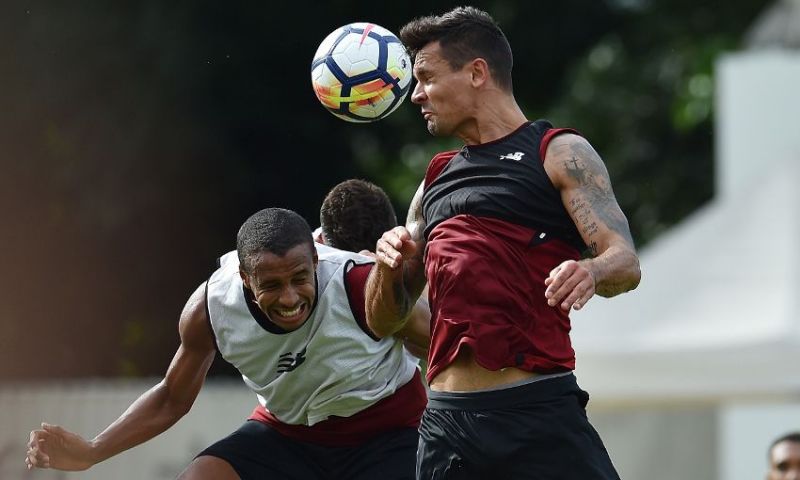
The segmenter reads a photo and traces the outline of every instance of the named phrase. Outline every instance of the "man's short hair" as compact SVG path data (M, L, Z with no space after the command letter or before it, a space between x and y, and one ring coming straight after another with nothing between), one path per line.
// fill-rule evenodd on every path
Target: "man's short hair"
M769 448L767 452L768 456L768 460L772 461L771 460L772 452L775 446L783 442L789 442L796 443L800 444L800 431L795 432L791 432L781 436L776 439L771 443Z
M486 12L473 7L466 6L456 8L439 16L434 15L416 18L401 28L400 38L413 58L424 47L432 42L439 42L443 57L454 71L476 58L482 58L487 62L493 78L500 87L509 92L512 90L512 78L513 56L508 40L493 18Z
M383 233L397 226L397 218L389 197L381 188L374 184L363 180L351 179L338 184L326 195L320 210L320 223L325 244L338 249L357 252L364 250L374 251L377 241Z
M248 218L239 229L237 237L237 251L240 264L246 272L253 273L253 257L262 252L267 252L282 256L297 245L308 244L312 252L314 251L311 229L305 219L298 214L290 210L279 208L267 208L257 212Z

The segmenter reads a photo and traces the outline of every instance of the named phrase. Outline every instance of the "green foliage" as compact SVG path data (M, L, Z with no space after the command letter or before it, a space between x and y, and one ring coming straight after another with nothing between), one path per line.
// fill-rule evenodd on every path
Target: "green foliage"
M670 226L681 220L713 196L713 124L714 64L720 54L736 49L745 29L762 6L761 2L727 2L722 11L692 2L664 2L641 5L641 9L626 13L620 27L600 40L582 56L575 60L563 83L568 86L550 107L548 115L556 122L575 126L587 136L606 162L614 183L618 200L629 217L634 237L640 245L645 244Z

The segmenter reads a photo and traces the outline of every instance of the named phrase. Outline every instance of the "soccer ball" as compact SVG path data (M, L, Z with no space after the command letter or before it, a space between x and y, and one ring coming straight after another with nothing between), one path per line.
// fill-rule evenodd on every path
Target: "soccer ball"
M347 121L361 123L376 121L386 117L400 105L408 93L412 77L412 65L404 46L394 34L385 28L369 23L352 23L336 29L323 40L315 54L311 67L312 84L317 97L324 107L334 115Z

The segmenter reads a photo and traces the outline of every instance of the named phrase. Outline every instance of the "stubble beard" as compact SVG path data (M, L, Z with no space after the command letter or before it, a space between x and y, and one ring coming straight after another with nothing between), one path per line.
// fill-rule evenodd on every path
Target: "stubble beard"
M438 126L435 121L431 120L428 120L426 126L428 131L432 136L436 137L440 136L440 130Z

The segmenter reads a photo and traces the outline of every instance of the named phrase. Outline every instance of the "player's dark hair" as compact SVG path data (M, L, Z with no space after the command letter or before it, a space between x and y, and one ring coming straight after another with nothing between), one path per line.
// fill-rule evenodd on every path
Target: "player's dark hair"
M248 218L239 229L237 237L237 251L240 264L246 272L253 273L253 257L262 252L268 252L280 256L285 255L290 249L302 244L308 244L312 252L314 251L311 229L305 219L298 214L290 210L279 208L267 208L257 212Z
M343 250L358 252L362 250L374 251L376 243L383 233L397 226L397 218L393 207L387 194L375 184L360 179L351 179L336 185L325 197L320 212L320 223L324 240L327 245Z
M800 444L800 430L795 432L791 432L781 436L774 440L770 445L769 449L767 450L768 458L771 462L771 457L774 447L780 443L785 442L789 442L796 443Z
M486 12L473 7L465 6L456 8L443 14L416 18L401 28L399 36L413 58L424 47L430 43L438 41L444 58L454 71L476 58L483 58L487 63L495 82L506 91L512 91L512 79L513 55L507 38L492 17Z

